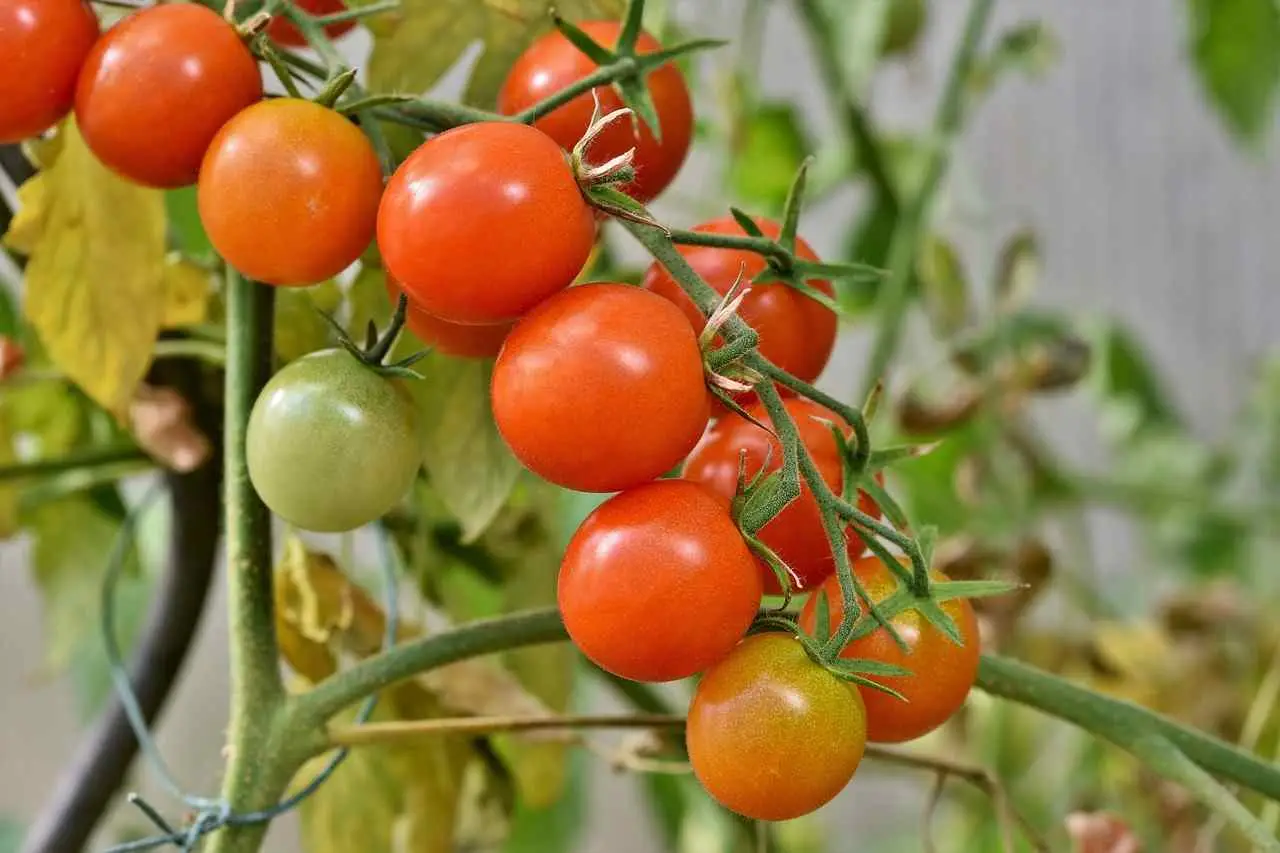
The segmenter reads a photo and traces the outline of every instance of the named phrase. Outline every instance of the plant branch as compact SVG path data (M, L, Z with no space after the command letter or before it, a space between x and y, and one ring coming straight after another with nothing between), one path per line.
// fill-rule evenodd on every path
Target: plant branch
M38 479L69 472L117 466L122 463L145 462L150 458L136 446L97 448L48 459L43 459L0 466L0 483L6 482Z
M972 0L962 38L954 56L944 92L938 108L931 137L933 148L918 189L905 208L894 230L888 253L889 273L877 302L879 313L879 330L863 377L862 396L866 396L881 379L896 351L910 298L910 281L926 217L949 166L951 144L960 127L964 112L964 101L979 45L994 7L994 0Z
M396 721L330 728L328 744L332 747L352 747L399 741L410 738L448 734L487 734L554 730L683 727L685 722L684 716L665 714L644 714L640 715L543 715L472 717Z
M678 245L700 246L749 251L788 265L794 262L794 255L770 238L744 235L713 233L679 229L670 229L670 241Z

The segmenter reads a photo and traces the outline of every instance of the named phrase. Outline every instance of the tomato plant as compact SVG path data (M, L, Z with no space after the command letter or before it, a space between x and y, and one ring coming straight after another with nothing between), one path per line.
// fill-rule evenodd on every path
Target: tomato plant
M587 152L592 163L606 162L634 147L636 179L623 189L642 202L653 199L672 182L686 158L693 134L693 112L689 92L680 70L670 62L649 73L645 81L659 120L660 136L641 122L618 122L603 131ZM558 31L552 31L534 42L512 66L498 95L498 111L508 115L519 113L566 86L591 74L598 66ZM535 121L534 126L548 134L565 149L572 149L585 133L596 105L592 93L598 98L601 111L606 114L624 106L622 99L612 86L600 86L573 99ZM617 21L588 21L578 26L596 42L610 49L616 44L620 29ZM635 46L638 54L660 51L662 45L648 33L641 33Z
M35 136L50 128L72 109L76 80L85 59L99 34L99 26L92 10L84 0L9 0L0 6L0 143L11 143Z
M836 339L837 317L831 309L789 285L780 283L752 285L737 314L760 335L759 351L766 358L782 369L806 381L815 380L829 361ZM757 253L742 250L700 246L680 246L679 251L694 270L723 296L740 278L745 285L766 269L766 261ZM643 285L678 305L699 333L705 325L705 317L660 263L654 262L647 270ZM692 231L709 234L745 235L741 225L729 215L700 224ZM780 233L779 223L758 217L757 223L765 235L775 239ZM810 245L797 238L796 256L805 260L818 260ZM831 282L813 279L809 284L829 296L835 295Z
M304 530L337 532L355 529L384 515L405 495L421 464L421 452L414 408L406 393L346 350L332 349L309 354L285 366L267 383L252 410L247 431L247 467L255 489L273 513Z
M539 476L568 488L596 492L618 491L653 479L673 469L696 444L709 418L709 400L698 343L687 323L668 302L638 288L622 284L598 283L576 286L546 301L515 325L496 361L491 389L494 418L503 437L517 457Z
M416 303L435 316L455 323L490 324L514 320L554 293L567 287L586 264L595 236L595 219L560 148L544 133L520 124L480 123L451 130L429 140L410 155L390 179L377 216L378 245L387 268Z
M131 181L154 187L177 187L195 183L206 151L219 130L240 111L263 98L260 69L233 25L206 7L197 4L181 3L155 6L131 14L106 32L89 52L75 90L75 116L87 144L101 161Z
M843 651L844 657L871 659L900 666L912 671L910 676L886 676L875 679L905 697L905 702L874 688L859 687L867 709L867 738L874 742L902 742L918 738L942 725L962 706L976 678L980 652L978 625L971 603L964 598L941 602L940 607L957 624L965 645L956 645L939 629L914 610L908 610L890 619L910 649L905 654L882 627L850 642ZM873 602L881 602L898 589L900 580L880 559L871 554L857 561L853 569ZM828 599L831 623L834 627L844 613L838 582L833 576L821 586ZM804 631L813 632L816 620L816 592L806 603L798 623ZM945 576L935 572L935 580L946 580Z
M578 529L565 552L558 579L558 601L569 635L583 654L610 673L633 680L663 682L696 674L727 655L744 635L755 615L761 596L760 578L739 531L723 507L701 487L683 480L662 480L639 486L616 495L597 508Z
M856 690L812 660L797 639L778 633L762 633L745 638L729 655L702 674L689 707L686 738L691 766L700 783L719 803L740 814L758 820L789 820L809 813L830 801L850 782L862 758L867 738L867 723L863 703Z
M233 266L248 277L274 285L308 285L336 275L354 262L373 240L383 177L378 159L362 131L338 113L315 103L291 98L283 98L257 103L226 124L211 144L200 171L198 195L200 217L214 247Z
M284 15L276 15L267 26L266 33L271 39L282 46L294 48L307 46L307 42L299 30ZM315 16L325 16L345 11L347 7L343 0L291 0L298 9ZM326 25L323 30L330 38L335 39L351 31L356 25L356 21L344 21Z
M777 437L760 426L732 412L716 420L686 460L682 476L706 486L728 506L737 492L740 460L745 455L744 473L748 481L762 471L778 471L782 465L782 446ZM813 589L834 571L834 561L814 494L808 484L801 484L801 495L761 529L758 538L784 561L791 570L793 588L798 591ZM836 442L824 420L845 428L849 426L833 411L809 400L787 399L786 408L795 421L803 442L829 488L838 492L843 486L843 469ZM774 572L762 560L761 567L766 588L772 595L782 592ZM769 423L768 414L759 402L748 407L746 412L761 423ZM866 493L859 493L860 509L876 516L880 513ZM853 534L846 535L851 547L861 551L861 541Z
M513 324L503 323L484 325L472 325L450 322L434 316L410 300L407 308L406 325L417 338L434 349L449 355L473 358L484 358L496 356ZM386 289L393 304L404 291L389 277L386 282Z

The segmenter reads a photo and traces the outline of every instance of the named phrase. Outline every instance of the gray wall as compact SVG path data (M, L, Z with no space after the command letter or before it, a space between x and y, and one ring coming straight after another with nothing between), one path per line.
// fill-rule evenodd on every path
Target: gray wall
M1065 47L1063 61L1044 82L1007 81L981 110L959 156L943 220L982 265L1012 226L1033 225L1043 237L1047 266L1042 301L1086 312L1118 315L1134 325L1170 376L1180 377L1173 388L1206 436L1219 431L1242 397L1240 377L1274 341L1280 250L1271 214L1280 195L1280 170L1274 157L1247 156L1234 147L1206 108L1183 57L1185 40L1177 4L1161 0L1040 4L1022 0L1003 0L996 22L1003 25L1034 14L1049 20ZM40 610L22 545L0 545L0 616L5 642L0 661L0 813L26 815L38 808L77 737L66 685L41 678ZM212 790L217 783L226 696L223 599L218 595L197 651L160 731L160 744L190 787ZM929 115L965 5L957 0L935 0L927 47L916 61L886 71L876 89L880 115L903 128ZM771 94L800 98L819 132L831 129L797 27L786 9L776 9L763 74ZM585 850L636 853L657 849L642 830L631 831L640 818L630 786L601 770L596 793L613 804L594 813ZM882 823L893 819L892 804L915 813L919 790L869 784L866 772L825 815L840 823L856 812ZM806 217L805 234L822 251L837 251L853 199L843 198ZM857 331L849 334L825 380L833 391L848 393L855 385L866 342ZM736 18L740 0L684 0L681 15L713 31ZM286 822L273 834L269 850L292 851L293 829ZM696 170L683 176L681 186L695 194L700 183ZM1070 444L1074 423L1069 415L1057 433Z

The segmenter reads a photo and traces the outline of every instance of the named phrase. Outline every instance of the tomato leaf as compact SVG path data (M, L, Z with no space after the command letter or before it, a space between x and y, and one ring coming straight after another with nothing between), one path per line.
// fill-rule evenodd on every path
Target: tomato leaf
M164 300L161 317L161 325L165 328L174 328L202 323L208 316L211 277L209 272L175 254L166 257L164 268Z
M1192 48L1196 67L1207 96L1230 131L1243 141L1257 143L1271 125L1280 73L1280 11L1272 0L1189 0Z
M861 658L842 658L833 666L842 673L899 677L912 675L912 670L901 666L873 659Z
M200 219L197 205L196 188L192 186L164 192L164 201L169 227L169 243L186 257L205 264L212 264L217 260L217 256Z
M98 162L85 145L72 120L64 125L46 168L20 188L21 207L4 240L9 247L28 256L24 310L52 362L103 407L122 419L135 389L150 364L152 348L160 329L165 303L165 215L163 194L126 182Z
M1016 71L1033 78L1041 77L1055 64L1061 52L1060 46L1052 31L1042 22L1032 21L1010 28L1002 34L988 55L977 63L970 81L972 88L979 93L987 93L1001 77L1008 72Z
M1020 308L1035 290L1038 285L1041 274L1042 261L1037 238L1031 230L1023 230L1012 236L1001 252L994 284L996 304L1004 311Z
M927 237L918 259L917 272L921 285L921 295L926 312L932 323L944 338L962 329L970 319L969 288L967 276L957 250L953 244L936 234L932 234Z
M736 197L774 216L782 210L793 177L810 148L796 107L787 101L759 103L743 121L738 130L738 145L729 165L729 184Z
M467 79L466 102L491 108L501 83L514 61L532 41L552 27L551 9L567 20L619 17L624 4L621 0L507 0L483 2L472 0L404 0L394 15L382 16L374 28L374 44L367 71L372 90L422 94L436 84L477 41L483 44L483 51Z
M332 329L323 314L333 314L341 304L342 290L332 281L327 281L315 286L306 288L277 288L274 324L274 343L276 352L282 361L288 362L332 344Z

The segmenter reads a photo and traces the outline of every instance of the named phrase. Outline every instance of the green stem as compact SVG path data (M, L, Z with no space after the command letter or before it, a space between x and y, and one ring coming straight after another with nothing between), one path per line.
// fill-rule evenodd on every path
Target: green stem
M281 717L286 697L280 673L274 620L270 515L251 484L246 464L246 432L250 411L271 370L274 290L247 280L228 268L224 290L227 304L227 367L225 393L225 530L227 561L232 704L228 740L228 764L222 794L234 812L247 812L268 807L276 802L289 778L281 758ZM238 853L256 850L267 826L231 826L214 834L210 853Z
M135 446L98 448L51 458L0 466L0 483L40 479L67 472L116 466L122 463L145 462L149 457Z
M156 342L153 352L153 358L158 359L191 357L217 367L225 365L226 361L226 351L223 345L209 341L194 339L165 339Z
M318 26L325 27L335 24L357 20L382 13L396 10L400 8L400 0L386 0L386 2L378 2L326 15L313 17Z
M959 129L964 112L964 96L968 86L978 47L994 6L994 0L972 0L962 39L956 51L931 134L932 152L919 188L903 212L894 230L888 253L889 273L877 302L880 316L877 337L863 377L863 397L880 381L896 351L910 298L910 281L924 222L949 165L951 144Z
M524 123L531 123L597 86L610 84L623 77L636 71L637 65L633 57L619 57L613 62L599 67L592 73L515 115L514 120Z
M714 233L677 229L670 229L670 241L679 245L700 246L749 251L788 265L794 263L794 256L776 242L768 238L743 235Z

